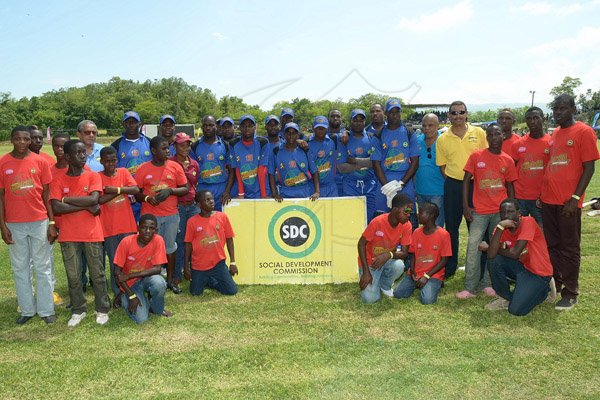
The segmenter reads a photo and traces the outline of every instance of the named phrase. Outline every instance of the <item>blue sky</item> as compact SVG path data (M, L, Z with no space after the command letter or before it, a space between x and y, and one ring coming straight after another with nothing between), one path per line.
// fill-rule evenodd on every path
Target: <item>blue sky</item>
M313 100L357 97L370 91L400 97L412 103L446 103L462 98L467 104L490 103L527 103L531 100L530 90L536 90L536 103L548 103L550 88L560 83L565 75L581 78L582 89L600 90L600 0L572 2L546 1L416 1L412 2L336 1L283 1L275 2L247 1L55 1L11 0L0 3L0 57L2 64L0 92L11 92L14 97L35 96L54 89L106 81L114 76L141 81L173 76L181 77L189 83L212 90L217 96L234 95L267 109L276 101L305 97Z

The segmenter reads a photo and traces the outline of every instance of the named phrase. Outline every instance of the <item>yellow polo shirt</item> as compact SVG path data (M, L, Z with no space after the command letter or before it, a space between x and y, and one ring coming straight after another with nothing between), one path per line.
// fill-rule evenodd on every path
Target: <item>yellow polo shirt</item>
M436 142L436 165L441 166L446 165L445 173L448 177L459 180L464 179L464 167L470 155L475 151L488 147L485 131L481 128L467 124L467 131L462 139L453 133L451 127L445 132L439 136Z

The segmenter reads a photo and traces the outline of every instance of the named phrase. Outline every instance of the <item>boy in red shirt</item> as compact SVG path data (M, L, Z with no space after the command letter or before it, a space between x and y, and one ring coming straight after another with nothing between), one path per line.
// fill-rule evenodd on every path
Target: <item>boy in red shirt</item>
M404 194L396 194L392 200L392 207L389 213L382 214L372 219L359 240L358 244L359 266L361 298L364 303L372 304L380 300L382 293L389 297L393 296L392 286L395 280L399 278L405 269L404 261L408 254L408 247L411 243L412 231L412 225L409 220L412 210L412 199Z
M597 146L597 139L593 129L581 122L576 122L573 117L576 111L574 97L564 94L557 97L552 104L554 117L559 126L553 133L550 143L550 158L544 175L541 194L543 227L553 268L557 289L561 291L561 300L554 306L558 310L569 310L577 303L580 262L581 222L581 209L586 189L594 173L595 163L600 157Z
M412 264L408 272L400 282L394 291L394 298L407 298L411 296L415 288L420 289L420 303L425 304L432 304L436 302L437 298L445 277L445 264L452 253L449 233L441 227L436 226L435 222L440 211L436 204L428 202L419 204L418 219L422 227L417 228L413 233L409 252L414 255Z
M500 216L501 220L497 225L487 252L490 259L494 259L490 273L493 286L499 298L486 305L486 309L492 310L507 309L511 315L522 316L527 314L537 305L545 300L550 290L549 284L552 277L552 269L544 236L541 229L531 216L520 217L518 202L513 199L505 199L500 205ZM514 291L510 291L510 280L515 282ZM486 251L487 244L483 241L481 248Z
M51 245L57 237L57 231L53 219L53 212L50 206L48 185L52 179L48 163L36 154L29 150L31 139L30 133L25 126L18 126L11 131L12 151L0 158L0 228L3 241L8 245L18 303L21 315L15 322L21 325L29 321L36 313L48 324L56 321L53 299L53 286L51 261ZM37 303L34 301L31 260L36 276Z
M100 162L104 169L99 173L102 183L103 192L99 199L100 209L101 209L100 218L102 224L104 240L104 249L109 261L111 286L114 296L114 305L117 309L120 304L120 291L115 278L115 267L113 262L117 248L123 238L135 233L137 229L129 196L139 194L139 188L127 168L116 168L117 162L117 152L114 147L109 146L100 149Z
M491 123L486 130L486 137L489 147L488 149L479 150L471 154L464 168L465 173L463 183L463 211L465 219L470 224L466 258L464 290L455 294L457 298L464 299L475 297L478 290L482 288L485 295L496 296L491 286L488 263L484 266L483 277L481 273L481 251L477 248L487 234L491 236L494 228L500 220L498 209L502 200L508 197L514 197L513 181L517 180L517 173L513 159L505 153L501 151L503 142L503 132L499 124ZM473 179L473 201L474 209L468 206L470 180Z
M82 254L85 256L93 285L96 313L96 322L102 325L108 322L108 312L110 308L105 277L103 257L103 240L102 227L99 216L100 208L98 201L102 188L101 178L97 173L84 169L86 158L86 150L84 144L78 140L69 140L64 145L65 158L69 164L69 169L65 174L61 174L54 178L50 186L50 195L53 211L57 214L61 214L61 228L59 234L59 241L69 284L69 292L72 308L72 316L68 323L69 327L77 326L86 315L87 304L82 285L81 278L82 269L81 264Z
M183 292L173 280L173 275L175 264L175 258L177 247L176 238L179 225L179 219L177 198L186 195L188 191L187 179L183 169L177 162L169 160L170 156L169 143L164 137L158 136L151 139L150 147L152 154L152 160L141 164L135 173L135 180L142 191L135 196L137 200L142 203L141 214L152 214L157 217L158 227L158 233L164 238L167 255L167 287L177 294Z
M138 234L125 237L119 244L114 258L115 270L115 275L122 292L121 301L124 309L129 317L135 322L141 324L148 320L150 312L162 316L169 317L173 314L164 309L164 297L166 290L166 282L160 274L163 264L167 261L164 241L161 236L156 234L157 230L157 218L150 214L145 214L140 217L138 225ZM145 296L147 291L150 296Z
M200 208L200 214L196 215L189 219L186 229L185 244L186 242L184 270L184 277L190 281L190 294L195 295L201 295L207 285L225 295L235 295L239 289L232 278L238 271L235 259L234 243L233 239L234 233L227 215L221 212L214 211L215 203L212 193L208 191L201 191L196 194L196 200ZM226 256L224 250L226 244L230 260L229 271L225 263Z

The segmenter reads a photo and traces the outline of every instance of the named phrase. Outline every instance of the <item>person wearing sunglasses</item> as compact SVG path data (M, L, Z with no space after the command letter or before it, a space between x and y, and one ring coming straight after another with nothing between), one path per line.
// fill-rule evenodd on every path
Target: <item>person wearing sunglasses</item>
M446 228L450 234L452 245L452 255L447 262L445 272L447 279L454 275L457 269L459 242L459 230L463 217L462 189L464 174L463 169L470 155L474 152L488 147L485 132L479 127L473 126L467 123L468 116L467 107L463 101L454 101L450 106L448 115L451 123L450 128L439 137L436 143L436 162L445 178L444 185L444 211Z
M443 227L445 222L443 208L444 182L444 178L439 168L436 164L436 142L440 134L438 130L439 126L439 120L437 114L429 113L424 116L422 120L422 128L423 134L417 135L417 141L420 155L419 160L419 166L417 170L415 178L416 196L419 206L426 202L434 203L439 208L439 212L435 222L437 226Z
M403 194L396 194L393 198L390 212L375 217L368 225L358 242L359 265L359 283L361 299L364 303L372 304L380 300L382 293L388 297L392 297L394 293L392 287L393 283L401 276L405 268L404 261L408 254L408 248L412 240L412 225L408 219L413 211L411 198Z

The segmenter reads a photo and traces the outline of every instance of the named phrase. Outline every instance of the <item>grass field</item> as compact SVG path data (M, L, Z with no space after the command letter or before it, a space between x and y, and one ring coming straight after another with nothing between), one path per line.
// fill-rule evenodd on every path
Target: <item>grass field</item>
M175 313L173 318L153 318L142 326L135 325L120 311L112 312L107 326L98 326L93 319L93 296L88 294L90 315L75 329L65 326L70 314L63 306L57 308L58 322L48 327L39 317L22 326L16 326L16 299L6 244L0 245L0 389L1 399L26 399L114 398L133 399L160 398L210 399L391 399L414 398L517 399L600 398L600 217L585 217L583 221L581 292L579 303L572 311L559 313L549 304L543 304L526 317L514 317L505 312L488 312L482 307L489 299L481 297L466 301L457 301L452 294L462 289L462 272L448 282L435 306L422 306L414 297L406 301L386 299L372 306L361 305L357 284L314 286L242 286L236 297L223 297L209 291L199 298L169 293L166 300L167 308ZM58 292L67 295L65 272L57 245L55 249ZM600 196L600 172L596 172L587 194ZM466 232L462 233L462 244L466 243ZM464 264L464 247L460 259Z

